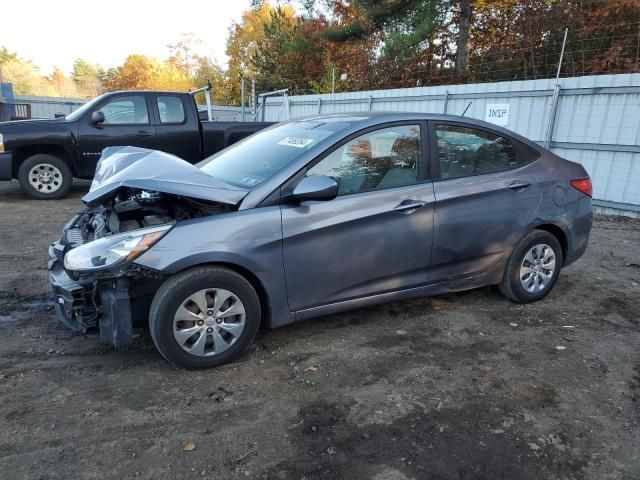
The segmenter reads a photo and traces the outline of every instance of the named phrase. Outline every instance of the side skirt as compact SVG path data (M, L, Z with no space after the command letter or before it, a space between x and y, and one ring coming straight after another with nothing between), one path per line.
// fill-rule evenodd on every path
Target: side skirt
M496 279L496 272L492 271L483 273L477 276L418 287L348 300L326 305L319 306L306 309L295 312L294 317L294 321L298 321L321 316L328 315L387 303L395 301L425 297L463 291L499 283L501 278Z

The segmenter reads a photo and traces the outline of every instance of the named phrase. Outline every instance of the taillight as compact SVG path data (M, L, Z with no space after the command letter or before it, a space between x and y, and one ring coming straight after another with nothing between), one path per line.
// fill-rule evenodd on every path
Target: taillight
M592 197L592 183L590 178L585 178L581 179L575 179L570 181L571 186L587 196Z

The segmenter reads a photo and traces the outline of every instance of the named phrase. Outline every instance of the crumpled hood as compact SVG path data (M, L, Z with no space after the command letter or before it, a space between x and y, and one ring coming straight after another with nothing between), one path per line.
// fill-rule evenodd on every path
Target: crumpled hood
M126 147L109 147L104 149L96 168L95 176L88 193L81 200L91 206L100 203L123 187L173 194L203 200L236 205L247 195L248 190L238 188L217 180L197 167L173 155L160 151L128 146Z

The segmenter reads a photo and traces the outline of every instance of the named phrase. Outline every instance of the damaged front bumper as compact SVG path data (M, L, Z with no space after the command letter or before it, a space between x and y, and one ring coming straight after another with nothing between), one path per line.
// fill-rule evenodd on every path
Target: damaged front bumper
M95 274L83 274L73 278L64 268L65 245L58 241L49 247L48 267L55 300L55 307L58 318L70 329L83 333L90 329L98 327L101 341L112 344L118 349L132 342L134 321L147 318L149 304L159 278L157 274L137 268L132 265L116 272Z

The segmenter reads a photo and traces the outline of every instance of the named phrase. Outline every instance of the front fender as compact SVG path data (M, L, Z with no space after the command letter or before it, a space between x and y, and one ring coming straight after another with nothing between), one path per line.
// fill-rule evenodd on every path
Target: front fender
M149 250L139 257L135 263L148 267L168 275L172 275L185 269L204 264L218 263L231 265L248 272L260 282L267 297L270 310L269 327L283 325L293 320L288 308L282 254L282 235L280 206L272 206L238 211L180 222Z
M13 154L13 173L17 175L17 169L20 163L31 155L42 153L56 155L67 161L75 176L78 170L77 147L75 143L74 132L74 124L61 121L25 121L13 123L9 125L3 125L2 132L4 136L5 150Z
M230 252L212 251L210 252L204 252L196 253L177 259L172 263L167 265L161 270L164 275L172 275L193 267L205 264L226 264L233 265L245 270L249 271L262 281L266 273L262 270L262 266L243 255Z

